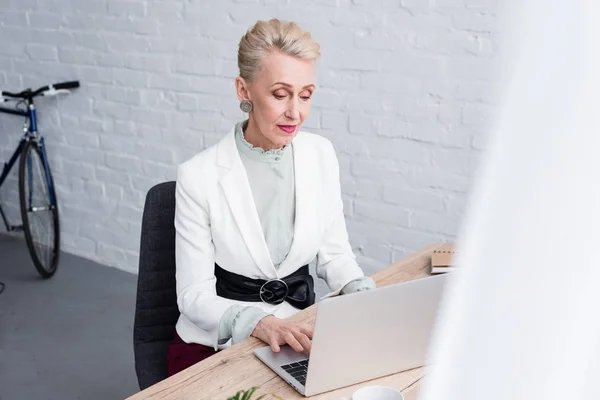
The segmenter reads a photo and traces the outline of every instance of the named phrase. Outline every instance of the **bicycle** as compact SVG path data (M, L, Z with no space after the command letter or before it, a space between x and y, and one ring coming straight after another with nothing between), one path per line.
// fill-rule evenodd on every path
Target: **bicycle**
M23 231L29 253L36 269L43 278L51 278L57 270L60 250L60 233L59 212L54 183L49 165L43 136L38 133L36 110L33 99L40 96L52 96L64 93L71 93L70 89L79 87L79 81L69 81L41 87L33 91L29 88L18 93L0 91L0 103L10 101L18 101L14 108L0 107L0 113L25 117L23 128L24 133L9 161L5 163L0 178L0 189L12 168L19 158L18 184L19 188L19 200L22 225L11 225L0 205L0 215L8 232ZM49 216L47 225L39 223L45 215ZM20 108L21 103L25 105L26 109Z

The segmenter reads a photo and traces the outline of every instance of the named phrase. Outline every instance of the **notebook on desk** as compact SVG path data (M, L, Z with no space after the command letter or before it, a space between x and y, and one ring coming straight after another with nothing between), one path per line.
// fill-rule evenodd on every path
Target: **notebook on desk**
M431 274L437 274L449 272L455 268L453 261L455 257L455 249L451 244L447 243L442 245L437 249L433 251L431 258Z

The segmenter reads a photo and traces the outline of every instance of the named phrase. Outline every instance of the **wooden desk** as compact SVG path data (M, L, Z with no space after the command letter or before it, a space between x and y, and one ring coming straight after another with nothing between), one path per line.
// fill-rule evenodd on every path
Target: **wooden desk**
M249 338L220 352L197 364L134 395L127 400L157 399L199 400L203 399L218 400L226 400L240 390L245 390L255 386L259 386L258 395L274 393L286 400L304 398L253 355L253 350L265 344L254 338ZM441 245L432 245L374 274L373 278L379 287L423 277L430 274L430 263L431 253ZM344 396L349 396L359 387L376 384L390 386L402 391L407 400L415 400L419 386L419 380L424 376L423 367L411 370L312 397L311 399L326 400L336 400ZM317 304L294 315L292 320L314 323ZM266 399L272 399L267 395Z

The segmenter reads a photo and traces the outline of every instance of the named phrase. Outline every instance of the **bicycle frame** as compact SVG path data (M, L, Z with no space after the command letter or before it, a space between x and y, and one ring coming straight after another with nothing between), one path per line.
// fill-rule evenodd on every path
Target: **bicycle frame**
M0 189L21 154L26 143L32 140L37 141L41 150L45 176L48 185L50 198L50 207L56 207L56 200L54 196L53 183L50 175L50 171L45 146L44 139L37 131L37 117L33 99L27 99L27 111L9 108L0 107L0 113L15 115L25 117L26 119L24 130L24 134L14 152L8 162L4 164L2 172L0 175ZM31 172L31 158L28 159L28 174L29 202L28 207L32 209L32 182L33 178ZM18 228L10 225L0 205L0 215L7 230L12 231Z

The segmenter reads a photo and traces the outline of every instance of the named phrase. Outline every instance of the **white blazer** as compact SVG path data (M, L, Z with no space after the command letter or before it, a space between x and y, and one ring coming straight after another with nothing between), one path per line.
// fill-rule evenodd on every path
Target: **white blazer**
M231 341L224 345L218 345L219 322L227 308L235 304L258 307L280 318L287 318L299 310L286 302L276 305L259 302L242 302L220 297L216 295L214 268L215 263L229 271L252 278L269 279L285 277L317 258L317 276L325 280L335 295L349 282L365 275L357 263L349 242L344 216L339 177L339 165L332 143L325 138L301 130L292 142L295 168L296 210L294 238L289 254L277 270L272 263L264 237L246 173L236 146L233 128L222 140L180 165L177 172L175 224L176 232L176 286L178 306L181 314L176 326L178 334L186 343L197 343L218 349L230 346Z

